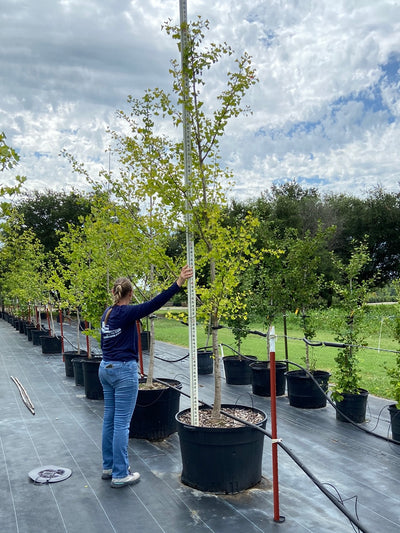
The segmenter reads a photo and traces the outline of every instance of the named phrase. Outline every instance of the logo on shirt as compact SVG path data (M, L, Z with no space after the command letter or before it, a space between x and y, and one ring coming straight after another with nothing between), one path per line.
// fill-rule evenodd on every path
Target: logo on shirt
M102 322L101 331L102 335L103 333L104 338L112 338L118 336L121 332L121 328L114 329L110 330L109 326Z

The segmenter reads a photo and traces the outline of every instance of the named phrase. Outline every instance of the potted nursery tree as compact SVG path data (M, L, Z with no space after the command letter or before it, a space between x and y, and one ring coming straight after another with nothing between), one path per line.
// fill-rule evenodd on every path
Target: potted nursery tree
M334 230L334 227L323 231L320 227L314 236L308 232L301 238L295 233L290 240L290 244L287 251L285 274L285 284L289 288L291 305L296 311L300 311L301 326L305 343L305 355L304 359L305 369L297 369L286 372L287 389L289 402L291 406L302 408L320 408L326 406L326 394L328 390L329 372L316 369L316 361L310 357L311 340L316 336L315 323L309 313L318 306L320 293L323 283L323 276L318 270L321 255L318 253Z
M100 174L107 179L108 184L103 190L104 180L97 182L68 154L75 170L81 173L93 184L100 198L106 198L110 192L118 199L118 206L107 202L96 215L95 220L86 220L85 225L85 244L80 249L79 255L83 250L87 267L79 270L84 272L85 279L81 279L81 288L86 287L82 309L86 316L95 323L99 323L101 315L110 299L110 280L123 274L129 277L135 287L135 297L138 303L143 299L148 299L168 285L175 276L176 268L171 258L165 253L172 223L166 219L171 216L158 206L154 198L148 194L139 181L146 176L154 176L158 169L152 166L152 147L155 143L142 146L143 153L139 153L129 138L122 138L117 141L122 144L117 151L120 156L121 168L120 181L107 172ZM165 378L154 378L154 317L149 317L150 326L149 335L149 361L147 377L140 379L137 403L130 425L130 437L158 440L166 437L176 430L175 414L178 410L180 395L178 391L182 384L178 381ZM143 108L143 132L148 130L146 108ZM92 363L89 359L82 364L84 369ZM104 274L106 278L107 289L104 293ZM128 143L129 149L122 148L124 142ZM118 134L113 131L113 137L118 138ZM138 323L138 334L140 334L140 324ZM100 254L105 249L108 254ZM101 290L103 297L98 297ZM87 259L89 249L90 261ZM94 328L93 335L98 332ZM94 294L96 299L92 300Z
M221 378L218 343L218 331L220 320L243 313L243 296L238 293L239 275L250 263L258 260L253 251L253 231L258 223L250 215L236 227L225 226L223 206L226 202L226 183L231 177L229 172L218 164L219 143L229 119L239 116L244 110L241 106L241 101L249 87L256 82L250 58L245 54L237 60L235 70L228 73L227 87L219 96L220 107L208 116L200 97L205 85L205 74L223 57L228 60L233 51L225 44L220 46L212 43L204 48L204 34L209 24L200 20L189 25L173 26L169 21L164 26L168 34L177 40L182 49L183 67L176 61L172 61L173 88L178 104L184 104L184 109L191 118L191 141L190 154L193 165L188 188L184 183L182 144L163 135L165 128L151 137L158 142L154 156L159 162L159 171L156 175L146 176L143 185L148 194L157 194L163 208L173 213L176 229L186 227L196 243L196 269L199 281L196 292L201 303L198 316L207 324L211 317L215 396L212 411L200 408L200 424L192 426L190 413L186 410L177 414L183 466L182 482L202 490L225 492L235 492L253 485L261 479L261 459L264 436L256 430L243 425L239 427L224 427L224 417L221 412L222 408L235 410L233 406L223 406L221 402ZM147 93L142 101L132 99L133 111L131 118L143 104L151 115L151 131L156 132L160 117L164 119L171 118L175 127L182 124L182 112L168 95L158 89ZM133 131L129 138L143 144L143 129L132 119L130 124ZM265 425L265 414L255 409L246 408L257 424ZM239 442L248 431L249 436L244 438L247 444L240 447ZM220 444L228 441L232 444L227 448ZM187 88L185 79L189 79L190 92Z
M244 312L243 295L238 293L239 275L251 263L260 260L253 251L253 232L258 222L249 215L242 223L231 227L224 222L224 210L227 200L227 184L231 179L231 174L219 164L219 145L228 121L246 111L241 102L246 92L256 81L250 58L247 54L231 62L232 71L228 72L227 88L217 97L220 107L208 115L200 97L205 85L205 74L222 58L229 62L233 52L228 45L204 44L204 36L209 24L199 19L196 23L174 26L168 21L163 27L182 48L183 69L177 61L172 61L174 99L160 89L146 91L142 99L129 97L130 113L120 112L120 116L127 121L130 131L129 135L114 134L119 144L119 152L128 169L119 177L109 176L113 192L123 198L134 192L135 203L151 198L161 216L168 214L168 232L190 231L196 244L196 269L201 281L197 286L198 299L201 303L198 316L207 324L211 320L215 386L215 400L211 414L202 409L201 425L192 427L191 435L203 430L224 439L223 430L236 432L240 435L249 430L256 452L250 451L248 447L241 452L234 452L228 469L228 479L217 481L223 485L217 488L213 480L199 483L191 478L186 465L203 465L198 470L209 473L214 477L229 460L228 454L222 459L212 457L212 452L207 448L195 453L196 461L183 459L184 465L182 480L186 483L204 490L220 490L224 492L234 492L255 484L261 479L261 458L264 436L252 427L223 428L225 418L221 412L221 379L218 338L219 321ZM193 164L189 187L185 182L183 169L184 155L182 142L177 141L175 135L167 136L166 120L172 120L172 127L181 127L183 118L181 103L191 118L190 154ZM186 412L177 415L182 454L187 447L182 433L188 426ZM253 408L246 408L257 424L265 425L266 415ZM255 467L243 466L237 454L242 453L244 458L256 463ZM142 237L148 245L152 243L152 234L144 231ZM190 79L190 92L182 80ZM203 467L205 455L209 465L207 469ZM245 476L244 482L236 480L236 476ZM189 36L186 42L182 38L182 34ZM213 427L205 427L208 419ZM215 440L212 436L205 441Z
M255 355L245 355L241 353L241 342L247 337L249 329L249 319L247 314L232 317L228 318L227 325L232 328L232 333L236 342L236 349L230 346L221 344L221 351L223 346L226 346L231 352L222 357L224 368L226 383L234 385L244 385L252 383L252 372L250 364L258 360Z
M55 251L55 258L53 267L49 281L49 285L56 291L60 299L60 306L61 310L66 310L69 314L69 325L72 325L72 317L75 316L75 341L71 341L64 335L64 347L63 356L66 377L74 377L76 385L84 385L83 380L82 365L81 361L76 363L77 373L75 376L73 360L87 357L87 351L81 348L81 317L80 313L84 300L84 294L82 290L81 279L83 265L79 257L79 253L81 249L80 243L81 239L79 229L69 225L67 232L64 232ZM68 342L68 349L64 348ZM79 242L79 246L74 245Z
M368 391L361 387L361 377L359 369L358 351L365 341L363 336L361 320L365 312L366 295L371 282L362 279L362 270L370 260L366 245L362 243L355 246L347 265L336 258L335 263L338 269L340 280L332 284L336 293L340 299L339 306L340 310L336 315L333 321L333 327L336 335L335 339L340 345L335 359L336 367L334 374L335 379L332 396L337 408L336 415L338 420L346 422L350 420L357 423L364 422L365 418L368 395Z

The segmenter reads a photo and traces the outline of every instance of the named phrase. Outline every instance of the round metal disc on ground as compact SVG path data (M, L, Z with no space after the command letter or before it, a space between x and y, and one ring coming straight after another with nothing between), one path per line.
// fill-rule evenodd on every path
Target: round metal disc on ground
M36 468L30 471L28 475L35 483L41 483L43 484L48 483L53 483L65 480L71 476L72 472L70 469L62 467L51 465L47 465Z

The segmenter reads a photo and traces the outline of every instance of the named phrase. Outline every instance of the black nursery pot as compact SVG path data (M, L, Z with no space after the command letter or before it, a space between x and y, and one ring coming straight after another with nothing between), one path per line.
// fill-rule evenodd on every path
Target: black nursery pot
M252 392L256 395L269 397L271 395L270 384L270 370L268 361L258 361L260 362L251 363L250 367L252 371ZM286 363L276 363L275 368L276 366L276 395L280 396L285 394L285 381Z
M325 407L327 400L326 395L328 388L330 373L325 371L314 371L312 375L321 388L321 390L318 386L308 374L302 370L294 370L285 373L287 385L287 392L290 405L298 408L313 409Z
M26 321L24 325L24 331L25 335L28 335L30 329L35 329L35 325L31 322Z
M87 356L83 357L79 356L75 356L71 361L73 366L73 374L76 386L84 386L83 366L83 362Z
M194 426L185 424L180 421L180 416L190 410L187 409L177 414L178 430L182 460L182 468L181 481L188 486L207 492L231 494L245 490L254 486L261 481L262 473L262 458L264 439L264 434L256 429L248 426L229 428L224 427L214 428ZM257 425L265 429L266 415L260 410L253 408L252 410L263 414L263 420ZM232 407L238 408L237 405L223 405L222 409Z
M49 334L49 332L45 330L32 330L31 334L32 338L32 341L33 345L41 346L41 337L50 335Z
M205 348L198 348L197 351L198 375L202 375L209 374L213 373L213 353L211 349Z
M75 358L83 358L87 357L87 353L85 350L81 350L79 354L78 351L67 351L63 353L64 362L65 366L65 371L66 377L74 377L74 367L72 361ZM83 383L83 373L82 375L82 385Z
M244 385L252 383L252 371L250 367L250 364L257 361L257 357L253 356L240 356L237 355L233 356L227 356L223 357L223 361L225 374L226 383L234 385Z
M368 391L364 389L359 389L359 394L346 393L342 393L343 399L344 400L336 402L336 419L343 422L349 422L349 418L352 422L361 423L365 421L368 396Z
M88 399L99 400L103 400L104 396L103 394L103 390L98 374L100 364L102 360L102 357L93 357L91 358L82 358L83 380L84 382L85 394Z
M31 327L27 328L27 337L28 341L33 341L32 331L38 331L35 325Z
M135 408L130 424L129 437L134 438L151 440L151 441L164 439L178 430L175 416L179 410L180 395L179 391L169 387L161 389L139 389L138 396ZM176 380L160 378L160 380L178 389L182 389L182 384ZM146 382L146 379L140 379L138 383L142 384Z
M40 337L41 344L42 348L42 354L61 354L62 348L62 341L61 337L55 336L46 335Z
M393 404L388 407L391 419L391 422L392 438L397 441L400 442L400 409L396 408L396 404Z

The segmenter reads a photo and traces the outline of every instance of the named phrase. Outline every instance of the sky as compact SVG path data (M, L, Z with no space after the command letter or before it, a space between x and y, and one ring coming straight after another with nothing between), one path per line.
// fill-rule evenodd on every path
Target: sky
M250 53L259 81L247 94L245 101L252 108L252 115L235 119L229 126L222 144L222 160L234 173L234 196L242 200L256 197L272 187L294 179L305 188L317 187L321 194L352 194L363 197L379 185L389 192L398 192L400 180L400 0L211 0L187 0L187 14L189 21L199 15L210 21L209 39L229 43L237 54ZM26 188L30 190L61 189L89 190L87 183L71 169L71 164L59 154L66 149L96 177L102 167L116 171L117 158L107 152L111 142L107 129L121 130L122 125L116 114L117 109L129 110L127 95L140 98L148 88L171 89L170 60L179 56L176 44L160 27L168 18L179 24L179 0L0 0L0 130L7 135L7 142L21 156L18 168L0 174L0 186L13 183L15 173L27 176ZM210 86L210 100L215 88Z

